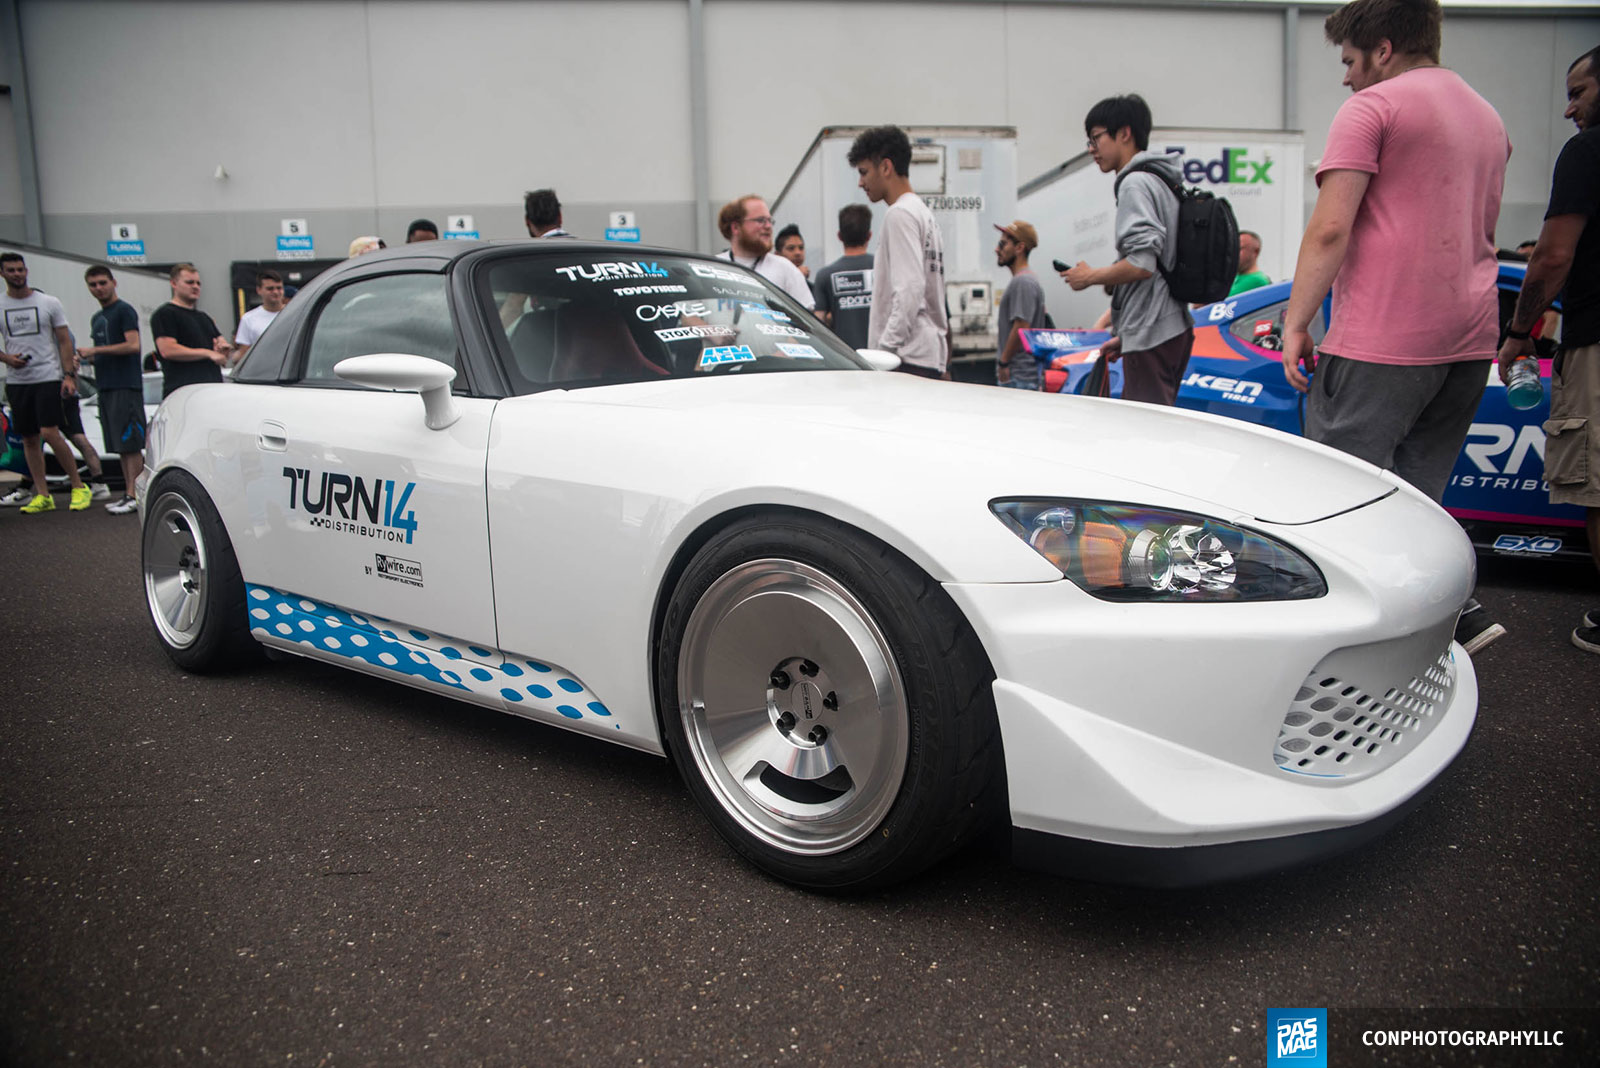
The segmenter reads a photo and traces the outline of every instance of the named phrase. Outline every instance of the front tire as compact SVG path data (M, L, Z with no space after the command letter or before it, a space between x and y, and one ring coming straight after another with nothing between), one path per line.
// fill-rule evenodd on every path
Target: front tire
M171 660L186 670L204 674L238 666L259 656L260 646L250 637L244 583L228 535L217 511L198 481L183 471L170 471L160 476L150 488L142 535L142 567L147 605L158 639Z
M681 577L666 611L656 682L668 746L696 800L719 832L746 858L778 878L815 890L864 890L908 878L966 843L1005 813L1003 767L988 661L970 627L938 584L889 547L826 517L788 515L747 517L718 533L697 553Z

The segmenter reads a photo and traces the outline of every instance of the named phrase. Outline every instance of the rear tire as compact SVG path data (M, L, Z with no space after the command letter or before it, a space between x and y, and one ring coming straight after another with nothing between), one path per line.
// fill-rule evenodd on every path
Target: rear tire
M939 585L898 552L843 524L821 517L786 514L745 518L718 533L694 556L674 591L664 619L655 683L667 744L695 799L720 834L754 865L783 880L818 891L866 890L908 878L959 848L1005 815L1004 773L989 663L971 627Z
M149 490L142 535L142 567L147 605L156 634L167 654L178 666L198 674L236 668L259 658L261 646L250 636L244 584L227 532L212 502L196 479L183 471L170 471L158 477Z

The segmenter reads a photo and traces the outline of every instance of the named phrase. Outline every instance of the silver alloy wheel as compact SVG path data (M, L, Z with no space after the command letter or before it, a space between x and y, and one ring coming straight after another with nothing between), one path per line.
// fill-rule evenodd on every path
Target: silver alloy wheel
M182 495L168 492L161 495L152 506L143 537L143 568L147 600L153 620L163 639L175 648L186 648L198 638L205 622L205 608L207 555L204 543L198 532L199 521L191 505Z
M904 684L886 638L861 603L827 573L790 559L759 559L736 566L712 583L695 607L685 627L678 669L678 697L685 733L700 774L729 815L766 844L795 854L824 855L842 851L862 841L883 821L898 794L906 766L909 740L909 713Z

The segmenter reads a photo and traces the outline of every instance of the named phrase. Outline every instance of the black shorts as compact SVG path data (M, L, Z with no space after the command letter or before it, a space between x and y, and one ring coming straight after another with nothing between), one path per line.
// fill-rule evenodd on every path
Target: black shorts
M99 416L106 452L121 455L135 454L143 451L146 433L146 420L141 389L111 388L98 393Z
M84 434L84 428L81 415L79 398L75 393L71 395L65 395L61 397L62 420L60 425L67 436L72 437Z
M19 384L8 383L6 387L7 398L11 408L12 422L17 433L24 437L38 436L43 428L59 428L62 424L61 379L46 382Z

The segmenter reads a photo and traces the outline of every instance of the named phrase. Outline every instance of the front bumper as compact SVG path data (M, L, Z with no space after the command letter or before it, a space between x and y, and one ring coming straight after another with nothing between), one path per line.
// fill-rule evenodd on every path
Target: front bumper
M1294 531L1283 539L1310 553L1328 578L1329 594L1311 601L1208 605L1136 605L1099 602L1069 583L945 586L986 644L997 678L993 688L1004 747L1015 849L1021 862L1085 877L1151 885L1176 885L1243 877L1330 855L1377 836L1405 815L1464 748L1476 720L1478 689L1470 659L1452 640L1455 618L1474 581L1470 545L1444 513L1426 502L1392 500ZM1404 543L1389 545L1396 529L1409 533Z

